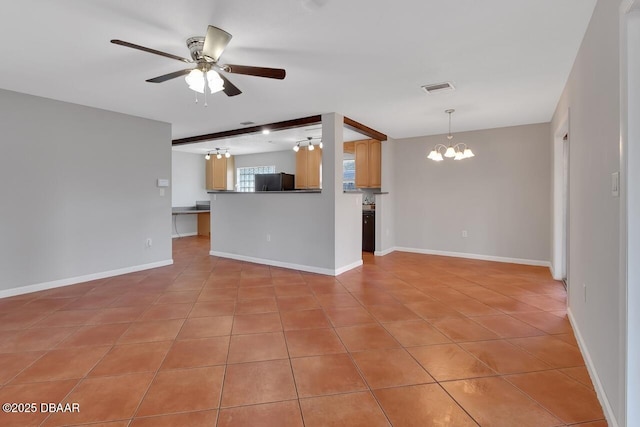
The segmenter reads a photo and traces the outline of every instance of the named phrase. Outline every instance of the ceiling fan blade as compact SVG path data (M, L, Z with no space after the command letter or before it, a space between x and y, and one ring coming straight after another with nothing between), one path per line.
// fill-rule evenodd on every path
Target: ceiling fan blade
M238 95L242 93L240 89L239 89L234 85L224 76L220 74L219 74L222 79L224 82L224 88L223 90L226 95L230 97Z
M183 70L182 70L170 73L146 80L147 82L156 83L161 83L190 73L193 69L185 69Z
M286 71L283 69L260 67L227 64L221 67L223 70L230 73L250 75L254 76L270 78L283 80L286 75Z
M194 62L188 59L171 54L153 49L131 43L124 41L115 39L110 41L111 43L131 48L158 55L161 56L181 61L188 63Z
M232 35L216 27L210 25L208 27L203 46L202 54L215 62L217 62L219 58L230 41L232 37Z

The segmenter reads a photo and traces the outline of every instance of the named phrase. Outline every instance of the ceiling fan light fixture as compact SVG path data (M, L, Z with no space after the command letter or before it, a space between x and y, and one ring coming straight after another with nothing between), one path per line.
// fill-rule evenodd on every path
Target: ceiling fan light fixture
M224 82L220 76L217 72L213 70L209 70L206 74L208 84L211 94L224 90Z
M200 93L204 93L204 80L202 71L198 69L193 69L185 78L185 80L191 90Z
M190 90L200 93L204 93L205 87L205 75L207 80L207 85L212 94L220 91L224 89L224 82L217 72L213 70L204 73L199 69L195 68L185 78Z

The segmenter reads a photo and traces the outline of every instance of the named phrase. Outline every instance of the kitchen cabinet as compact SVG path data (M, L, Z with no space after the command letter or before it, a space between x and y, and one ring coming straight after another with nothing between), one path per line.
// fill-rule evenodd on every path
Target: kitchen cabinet
M354 141L355 163L355 186L358 188L381 188L381 142L374 139Z
M210 214L211 213L207 212L197 214L197 227L198 235L210 237Z
M346 153L350 154L354 154L355 150L355 145L353 141L349 142L345 142L343 145L343 152Z
M308 147L300 147L299 151L296 154L296 163L295 186L296 189L321 189L321 183L322 150L316 146L314 150L310 151L309 152Z
M233 156L229 158L223 156L220 160L214 155L208 160L206 160L206 184L205 186L207 190L234 190L235 172L235 164Z

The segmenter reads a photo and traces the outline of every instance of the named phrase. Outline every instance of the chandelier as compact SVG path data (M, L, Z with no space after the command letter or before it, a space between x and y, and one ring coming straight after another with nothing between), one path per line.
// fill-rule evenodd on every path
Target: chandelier
M448 147L443 144L436 144L427 157L429 159L436 161L440 161L444 160L444 157L451 158L455 160L460 160L473 157L475 156L471 149L464 143L460 143L452 144L453 135L451 133L451 114L456 111L453 109L444 110L449 116L449 131L447 137L449 141L449 145Z

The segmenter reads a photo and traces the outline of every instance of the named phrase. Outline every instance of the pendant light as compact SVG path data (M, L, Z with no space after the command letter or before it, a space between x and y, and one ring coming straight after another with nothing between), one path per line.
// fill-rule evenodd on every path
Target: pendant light
M318 137L306 137L308 143L307 147L308 151L314 151L316 147L311 140L316 139L320 139L320 141L318 145L318 148L322 149L323 145L322 140ZM300 144L305 142L305 140L301 140L296 142L295 146L293 146L293 151L298 152L301 148Z
M453 109L444 110L449 116L449 131L447 135L449 142L448 147L443 144L436 144L427 157L427 158L438 162L444 160L444 157L448 158L452 158L455 160L461 160L475 156L471 149L464 143L452 144L453 136L451 132L451 114L456 111ZM441 153L443 149L445 153Z

